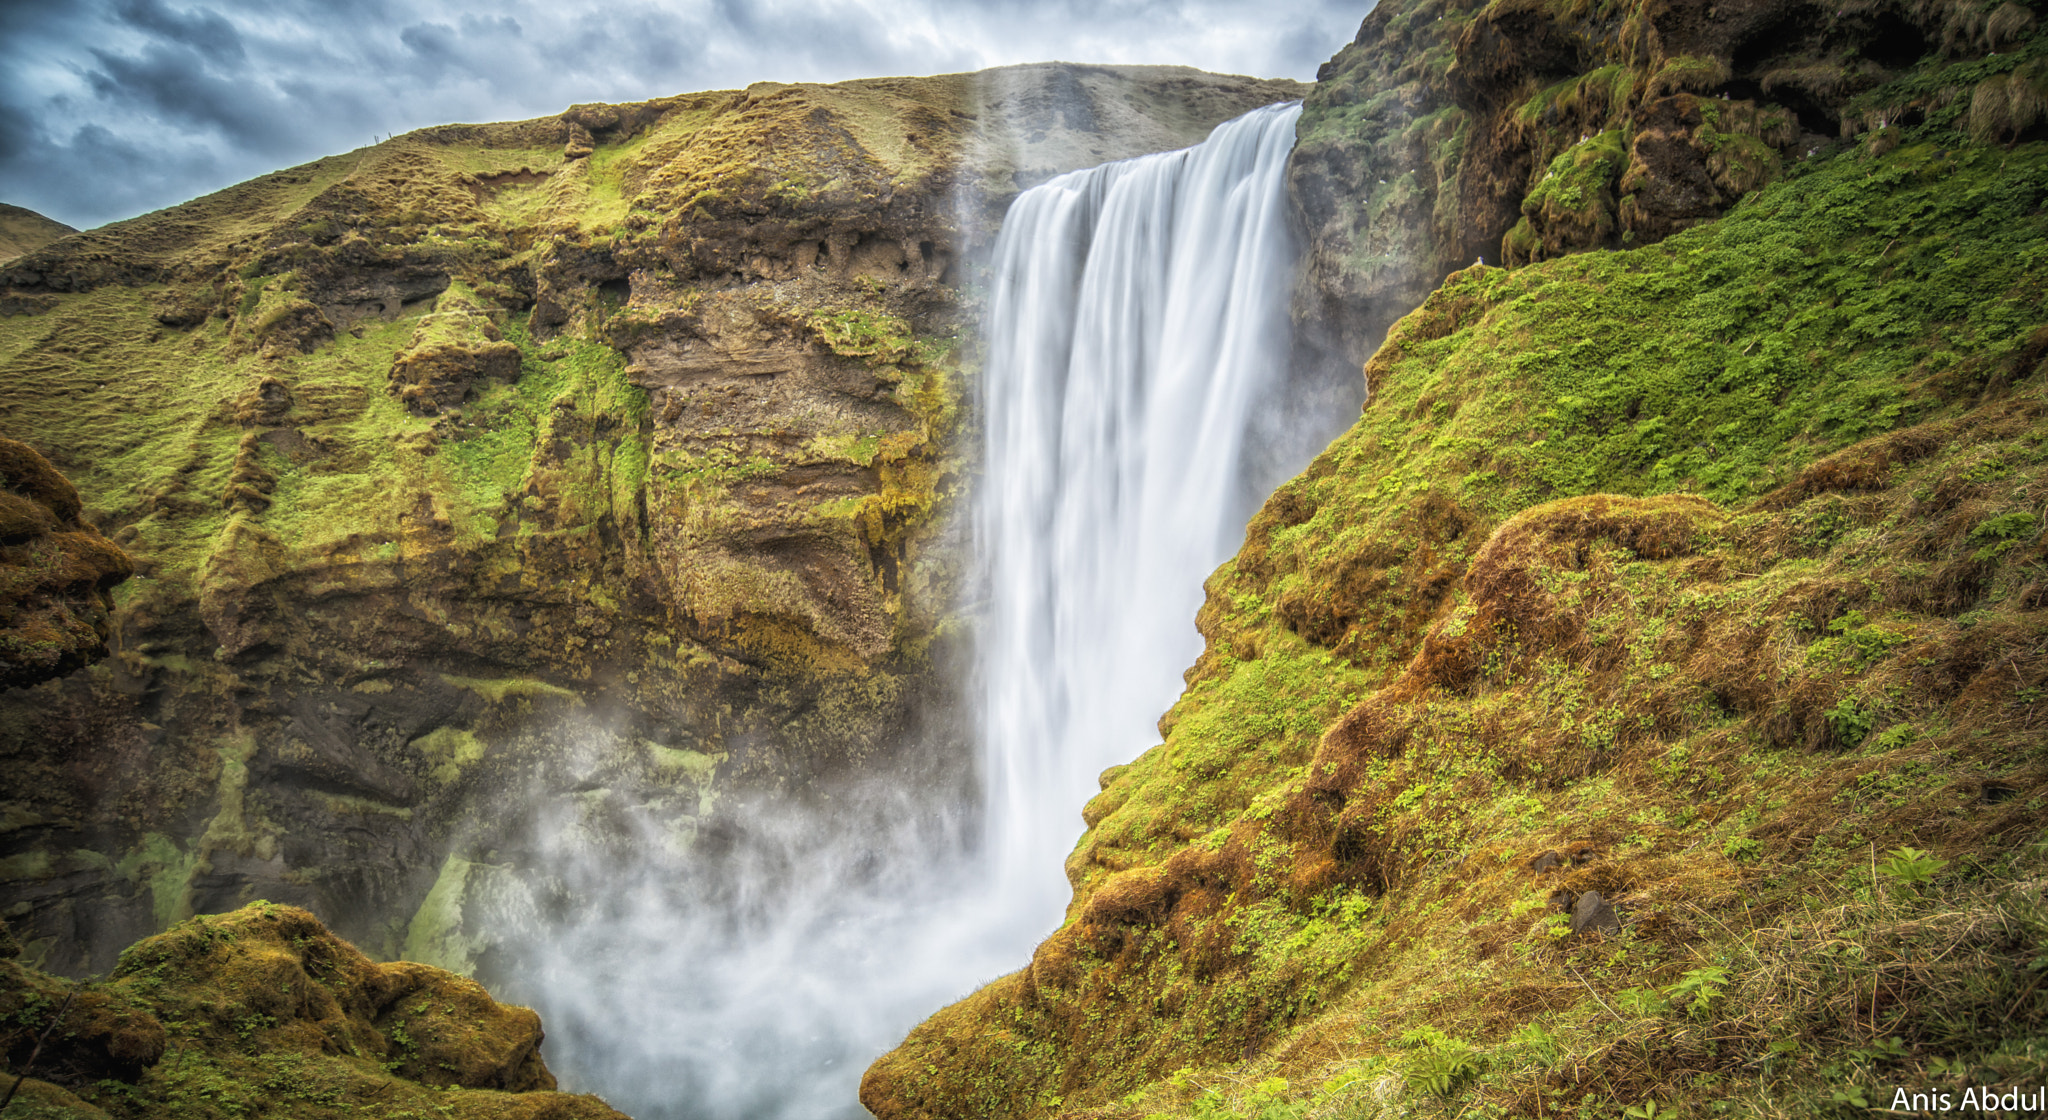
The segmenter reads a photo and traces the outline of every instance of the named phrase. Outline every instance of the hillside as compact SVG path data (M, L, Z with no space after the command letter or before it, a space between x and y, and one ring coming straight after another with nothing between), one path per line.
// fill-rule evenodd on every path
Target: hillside
M0 263L39 249L53 241L77 231L68 226L21 207L0 203Z
M1363 369L1372 395L1354 427L1264 504L1236 557L1212 575L1198 624L1208 644L1149 752L1105 772L1067 868L1073 903L1029 964L934 1016L867 1072L861 1099L881 1117L1316 1117L1398 1115L1852 1116L1892 1104L1895 1092L2037 1085L2048 1075L2048 831L2045 437L2048 433L2048 150L2036 101L2047 49L2031 9L1669 5L1664 7L1383 2L1308 98L1293 186L1316 235L1298 313L1329 353L1377 345Z

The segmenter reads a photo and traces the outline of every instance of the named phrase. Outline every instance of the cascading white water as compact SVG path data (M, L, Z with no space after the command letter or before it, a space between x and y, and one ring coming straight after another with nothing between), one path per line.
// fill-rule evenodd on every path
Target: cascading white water
M1068 892L1060 871L1097 771L1143 750L1199 647L1192 625L1204 576L1230 552L1248 511L1245 462L1284 463L1290 456L1246 447L1247 433L1274 428L1289 354L1286 307L1294 247L1284 210L1283 171L1299 106L1267 107L1219 126L1203 145L1068 174L1022 194L996 243L982 406L988 441L976 526L987 597L979 650L983 790L981 842L965 836L960 814L926 805L924 792L854 784L802 799L760 799L729 816L719 852L674 850L656 823L635 837L587 827L573 804L535 825L553 904L517 899L506 906L508 993L537 1003L550 1026L549 1058L575 1088L600 1090L638 1117L814 1120L865 1115L854 1099L860 1070L938 1006L1026 960L1032 945L1057 925ZM598 756L621 746L594 740L579 749ZM1305 432L1290 468L1313 449Z
M1180 692L1179 674L1200 651L1193 623L1206 575L1235 549L1246 511L1239 498L1247 441L1285 383L1289 348L1287 298L1296 247L1285 209L1284 170L1300 106L1263 108L1219 126L1203 145L1066 174L1021 195L1007 215L997 244L983 398L988 453L975 526L986 569L987 613L979 644L991 872L1035 936L1060 914L1068 889L1060 870L1098 770L1131 758L1157 737L1152 725Z

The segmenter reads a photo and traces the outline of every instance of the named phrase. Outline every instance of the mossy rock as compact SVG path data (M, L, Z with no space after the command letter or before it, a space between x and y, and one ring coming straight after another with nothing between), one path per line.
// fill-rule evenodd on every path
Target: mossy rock
M595 1097L561 1094L540 1056L541 1024L532 1010L498 1004L473 981L421 964L373 962L301 909L258 902L228 914L193 918L129 948L110 977L99 983L66 982L8 960L0 964L0 1048L19 1072L38 1034L57 1021L32 1071L44 1082L23 1098L54 1115L169 1118L208 1117L231 1113L317 1118L346 1116L403 1117L428 1112L458 1116L616 1120L620 1115Z
M131 559L84 520L79 492L31 446L14 440L0 439L0 576L0 688L25 686L69 672L104 655L111 622L111 590L135 570Z

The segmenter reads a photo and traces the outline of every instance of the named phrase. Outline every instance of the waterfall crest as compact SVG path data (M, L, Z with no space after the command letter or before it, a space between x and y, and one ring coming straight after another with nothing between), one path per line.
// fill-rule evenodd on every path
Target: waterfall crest
M995 251L982 405L988 449L975 526L987 597L979 653L990 875L1034 935L1059 916L1068 892L1060 867L1079 830L1077 809L1094 791L1098 770L1130 759L1158 738L1152 724L1180 692L1179 674L1201 650L1193 622L1206 576L1234 550L1245 519L1244 461L1266 456L1247 445L1287 380L1289 282L1297 250L1285 208L1284 170L1300 106L1286 103L1223 123L1203 145L1066 174L1022 194L1008 212Z

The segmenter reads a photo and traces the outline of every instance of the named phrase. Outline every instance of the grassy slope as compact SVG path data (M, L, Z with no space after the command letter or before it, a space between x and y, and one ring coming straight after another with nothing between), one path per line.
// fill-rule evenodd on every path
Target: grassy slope
M1455 274L1367 366L1374 395L1356 426L1266 504L1238 557L1214 575L1200 623L1210 642L1153 750L1108 774L1068 869L1078 888L1066 925L1017 973L939 1014L871 1071L865 1097L885 1115L1128 1116L1609 1115L1653 1101L1671 1115L1824 1113L1886 1084L2037 1083L2048 1070L2048 929L2039 886L2048 863L2042 517L2048 489L2042 284L2048 277L2048 147L1985 148L1935 126L1879 159L1860 149L1812 162L1719 221L1648 248ZM1557 890L1616 899L1630 920L1620 936L1568 936ZM1527 861L1550 849L1579 857L1541 875Z
M24 208L0 203L0 261L4 261L36 249L67 234L75 232L71 227Z
M608 464L587 464L588 484L610 492L563 512L587 520L639 487L651 452L645 393L625 383L622 365L607 347L564 341L571 358L543 363L519 313L508 318L508 337L523 349L525 373L516 385L487 387L455 431L408 413L387 389L385 372L433 317L433 305L409 306L393 321L370 318L304 357L261 352L261 325L325 259L402 245L409 258L438 261L479 290L546 255L625 240L629 208L687 184L726 186L788 171L803 160L753 151L761 128L797 128L822 105L862 132L958 98L958 78L762 90L763 111L730 91L678 97L651 126L573 163L536 140L546 122L433 129L252 181L189 204L88 233L79 257L154 268L171 282L56 295L42 314L0 318L0 359L11 372L0 405L10 431L27 435L75 474L98 523L123 530L128 547L148 560L144 576L121 589L123 604L168 611L201 592L211 558L235 553L232 518L281 543L289 568L396 548L402 521L422 491L440 496L463 541L492 540L507 505L535 482L531 461L557 398L583 397L581 417L624 433ZM255 448L256 466L277 478L271 508L246 515L223 507L243 438L232 404L280 371L289 379L295 403L283 417L318 455ZM165 330L151 316L162 307L211 304L221 312L188 332ZM885 149L880 169L906 183L932 171L932 154ZM615 309L594 305L587 324L595 335ZM339 185L353 191L336 202L321 193ZM340 230L352 219L370 243Z

